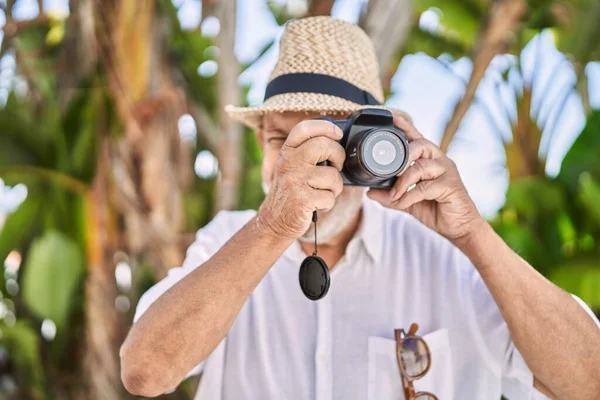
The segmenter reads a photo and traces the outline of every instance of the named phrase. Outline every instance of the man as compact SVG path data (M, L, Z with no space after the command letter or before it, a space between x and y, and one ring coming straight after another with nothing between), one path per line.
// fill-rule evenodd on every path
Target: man
M358 109L376 106L384 100L374 50L368 37L356 26L327 17L313 17L287 24L264 104L256 108L228 108L231 116L255 128L264 153L262 174L266 197L258 212L222 212L198 233L184 263L141 297L134 324L121 350L122 379L129 392L151 397L173 390L189 374L204 372L196 399L402 399L404 391L396 356L395 329L406 329L415 322L431 354L430 370L413 384L416 391L427 391L441 399L499 399L502 393L512 399L527 399L539 392L556 399L600 399L600 331L586 306L545 279L508 247L476 211L453 162L436 146L422 137L404 114L397 112L393 123L405 132L410 143L410 166L398 178L392 190L370 190L342 185L340 174L346 155L338 141L342 136L340 129L316 116L344 117ZM313 252L311 216L318 209L319 254L331 268L331 291L319 301L309 301L300 291L297 271L304 258ZM316 165L328 159L330 166Z

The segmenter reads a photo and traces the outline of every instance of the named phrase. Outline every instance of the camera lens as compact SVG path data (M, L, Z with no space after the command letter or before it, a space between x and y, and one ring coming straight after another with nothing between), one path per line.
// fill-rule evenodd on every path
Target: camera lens
M395 127L372 127L355 133L345 145L347 153L346 161L344 165L344 173L353 184L372 187L377 184L396 177L408 163L408 143L403 132Z
M372 156L375 162L381 165L387 166L393 162L396 157L397 153L396 149L392 143L386 140L383 140L376 143L373 147L372 152Z
M366 132L358 147L357 152L359 155L361 167L369 174L373 177L380 178L388 178L396 175L406 163L407 150L404 144L398 135L393 131L385 129L376 129Z

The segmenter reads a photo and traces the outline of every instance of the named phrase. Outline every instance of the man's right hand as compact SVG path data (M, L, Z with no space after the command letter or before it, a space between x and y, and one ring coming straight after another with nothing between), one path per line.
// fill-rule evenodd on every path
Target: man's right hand
M330 122L322 120L304 120L294 127L287 138L281 149L272 185L258 212L259 223L264 226L274 235L281 238L296 239L304 234L310 226L313 210L329 210L334 206L335 200L344 187L340 173L345 159L345 150L338 142L343 134L340 128ZM321 161L330 161L331 166L317 166Z

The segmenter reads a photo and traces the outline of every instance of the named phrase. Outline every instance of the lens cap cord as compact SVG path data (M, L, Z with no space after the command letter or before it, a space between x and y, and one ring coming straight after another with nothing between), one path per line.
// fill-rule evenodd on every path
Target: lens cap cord
M328 292L330 284L330 278L329 269L324 260L317 255L317 223L318 217L316 209L313 213L312 220L314 225L315 239L315 244L313 254L305 258L300 267L299 274L299 281L301 289L305 296L311 300L318 300L324 297Z
M313 223L314 227L314 238L315 236L314 243L314 250L312 255L315 256L317 256L317 242L318 244L317 235L317 223L318 217L316 209L313 213L312 218Z

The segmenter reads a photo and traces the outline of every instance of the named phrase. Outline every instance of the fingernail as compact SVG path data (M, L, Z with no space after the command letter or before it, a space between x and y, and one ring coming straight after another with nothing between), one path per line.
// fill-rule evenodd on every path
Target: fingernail
M336 136L341 137L339 138L343 137L343 132L340 128L335 125L334 124L335 130L335 132Z

